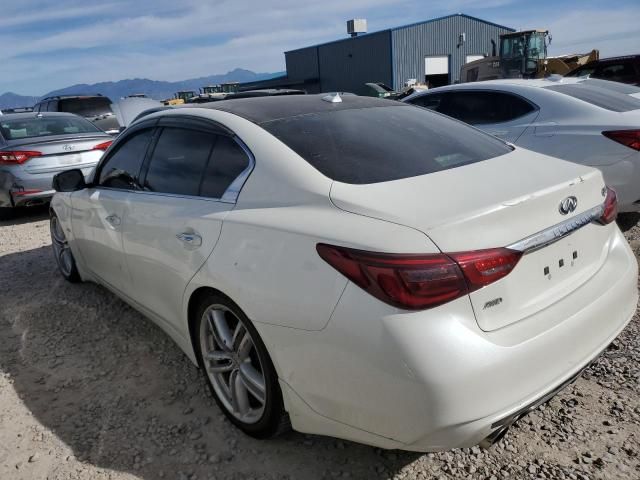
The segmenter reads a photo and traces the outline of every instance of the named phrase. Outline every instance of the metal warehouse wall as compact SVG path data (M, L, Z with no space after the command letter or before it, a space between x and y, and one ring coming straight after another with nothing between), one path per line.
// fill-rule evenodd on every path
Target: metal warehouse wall
M334 42L318 46L320 78L320 91L346 91L358 94L365 93L365 82L383 82L389 85L392 81L391 48L390 30L379 32Z
M285 57L287 76L291 79L302 81L312 79L316 79L319 77L318 66L318 47L316 46L285 52Z
M421 82L425 79L425 56L449 55L449 82L453 83L459 80L460 68L465 62L466 55L491 54L492 46L490 40L494 39L499 47L499 35L513 30L494 25L462 15L456 15L432 21L391 29L393 57L393 88L401 88L408 79L414 78ZM458 46L459 35L464 32L467 39L462 45Z

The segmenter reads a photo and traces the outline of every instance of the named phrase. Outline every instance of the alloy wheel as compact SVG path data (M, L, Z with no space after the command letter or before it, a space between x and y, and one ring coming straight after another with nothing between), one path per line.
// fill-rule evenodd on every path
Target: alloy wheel
M223 305L211 305L204 311L200 327L200 344L204 366L208 377L220 401L234 418L246 424L252 424L261 420L265 410L267 389L264 370L251 334L244 324L233 312Z
M72 276L74 267L74 261L72 253L62 227L56 215L52 215L50 222L50 226L52 242L55 257L62 274L66 277Z

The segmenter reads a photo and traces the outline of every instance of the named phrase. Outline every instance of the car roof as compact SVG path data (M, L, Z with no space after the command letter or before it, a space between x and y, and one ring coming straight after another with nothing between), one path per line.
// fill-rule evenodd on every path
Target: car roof
M23 112L21 113L8 113L2 115L2 120L19 119L25 119L41 117L78 117L78 115L72 113L64 112Z
M250 98L225 100L209 103L198 104L198 108L213 109L231 113L258 124L276 120L311 114L356 109L394 106L409 106L399 102L371 97L364 97L352 95L341 95L341 102L323 101L326 94L304 95L265 96Z

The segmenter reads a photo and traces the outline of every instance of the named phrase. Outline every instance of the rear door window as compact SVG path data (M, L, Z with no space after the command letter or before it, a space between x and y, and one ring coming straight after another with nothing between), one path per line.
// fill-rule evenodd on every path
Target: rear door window
M486 91L452 91L445 93L436 111L473 125L504 123L514 120L532 112L536 109L533 105L518 96L502 92Z
M162 131L152 154L144 183L144 190L172 194L195 196L199 194L200 186L204 171L218 136L209 132L173 127L165 127Z
M100 166L98 185L105 187L123 189L140 189L139 180L140 170L143 162L154 131L151 127L137 132L133 133L115 148Z
M354 184L365 184L389 181L432 173L478 162L509 153L513 149L496 138L429 110L395 102L388 102L389 106L329 111L294 116L260 123L262 127L284 143L325 176L336 181Z
M438 111L441 102L444 94L426 94L428 95L423 95L410 100L407 103Z
M236 141L229 137L224 136L220 136L214 148L213 153L206 169L201 188L200 195L212 198L222 198L227 190L238 176L249 166L249 158L247 154Z

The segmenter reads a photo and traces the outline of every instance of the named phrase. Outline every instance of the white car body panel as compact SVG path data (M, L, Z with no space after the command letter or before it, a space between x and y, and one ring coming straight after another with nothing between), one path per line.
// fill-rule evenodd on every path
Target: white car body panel
M585 79L568 77L554 80L498 80L451 85L411 95L402 101L408 102L421 96L451 91L495 91L515 94L533 103L539 108L537 117L522 132L522 125L528 122L531 114L512 121L496 124L478 124L478 128L527 149L580 164L597 167L603 172L607 185L615 189L617 193L621 211L640 211L640 204L633 203L640 200L640 153L602 135L603 131L611 130L640 129L640 110L621 112L607 110L563 94L542 88L555 85L579 83Z
M603 176L596 170L519 149L501 157L429 175L369 185L350 185L331 181L262 128L238 116L213 109L195 108L156 113L144 118L189 115L215 120L235 132L255 158L255 166L234 203L95 188L55 195L51 205L63 225L83 279L102 283L161 326L196 363L189 327L189 302L201 288L214 289L230 297L254 323L273 361L293 427L299 431L336 436L381 447L424 451L474 445L494 431L494 422L514 413L555 389L595 358L629 321L637 304L637 263L616 225L587 225L552 246L524 256L511 274L498 282L433 309L409 312L383 303L349 281L315 252L320 242L377 252L422 253L502 247L562 221L557 204L570 194L579 197L577 214L602 203ZM572 250L577 244L586 265L575 265L546 279L539 267ZM174 237L189 228L204 239L201 248L187 249ZM478 315L476 306L497 295L506 296L503 309ZM119 212L122 222L116 229L104 218Z

